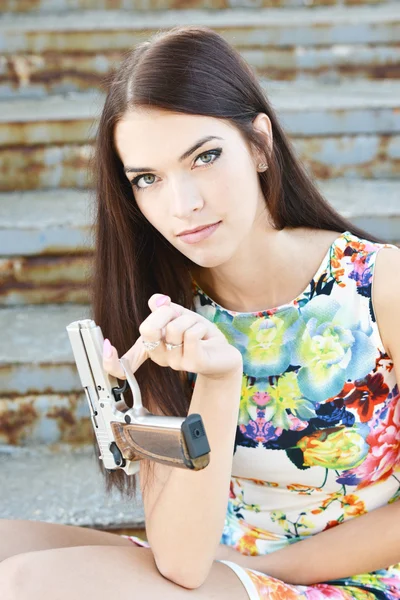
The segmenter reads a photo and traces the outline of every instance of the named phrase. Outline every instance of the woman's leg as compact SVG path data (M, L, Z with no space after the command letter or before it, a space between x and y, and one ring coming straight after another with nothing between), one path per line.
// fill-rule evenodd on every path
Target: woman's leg
M96 545L133 547L133 542L116 534L99 531L93 529L68 525L55 524L38 521L0 519L0 562L12 556L28 552L35 551L78 546Z
M226 565L215 561L207 579L199 588L191 589L180 586L163 577L156 567L151 549L135 547L131 542L131 548L96 546L62 548L17 555L0 563L0 587L2 600L85 600L89 597L98 600L109 600L114 597L128 598L132 600L163 598L163 600L184 600L194 597L200 600L248 600L248 595L238 576Z

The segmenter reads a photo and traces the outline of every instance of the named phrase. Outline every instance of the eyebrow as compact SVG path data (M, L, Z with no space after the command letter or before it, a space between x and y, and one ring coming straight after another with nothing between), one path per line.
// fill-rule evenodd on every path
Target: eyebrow
M191 155L197 149L207 142L213 139L218 139L223 140L223 138L216 136L207 136L197 141L191 148L190 148L185 152L182 155L179 159L179 162L181 162ZM144 167L140 168L136 167L127 167L123 169L125 173L134 172L132 173L147 171L154 171L158 169L150 167Z

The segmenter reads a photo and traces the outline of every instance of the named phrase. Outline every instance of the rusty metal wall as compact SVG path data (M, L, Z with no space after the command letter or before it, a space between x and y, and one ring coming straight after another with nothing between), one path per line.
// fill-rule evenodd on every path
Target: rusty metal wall
M94 438L87 403L73 359L65 326L76 319L90 317L89 307L85 304L63 305L48 304L43 306L4 307L0 311L0 325L3 335L0 339L0 445L15 445L56 444L65 443L78 446L89 442Z
M342 135L324 137L292 138L294 146L305 165L321 180L333 177L350 176L378 178L398 178L400 174L400 135L358 135L350 136ZM88 189L88 163L90 146L73 145L21 147L0 147L0 166L1 191L11 191L17 188L23 190L58 187ZM20 179L23 171L25 176Z
M73 256L69 254L61 255L44 255L38 256L21 256L0 258L0 306L11 306L20 304L71 303L84 304L89 302L86 274L89 270L90 262L90 255L81 255Z
M216 10L241 7L246 8L279 7L304 7L311 8L316 6L369 5L391 1L389 0L234 0L230 2L226 0L2 0L2 11L7 12L24 13L38 11L78 9L91 10L101 10L106 9L113 10L158 11L169 9L173 10L184 9L199 9Z
M67 444L80 445L94 439L87 406L64 327L73 320L88 317L88 282L92 257L90 214L86 209L91 188L89 168L101 96L97 105L84 99L82 93L97 94L125 51L158 30L170 26L162 10L214 8L198 22L210 23L215 16L213 27L239 50L260 76L283 82L344 82L400 79L400 14L366 12L391 4L382 0L213 0L209 2L188 0L2 0L2 11L10 13L0 23L0 95L4 101L0 113L0 327L4 335L0 339L0 445ZM336 102L305 107L288 105L278 112L300 158L314 176L327 182L338 177L397 182L400 172L400 96L381 88L374 103ZM363 216L359 210L355 221L361 225L373 223L377 231L391 234L394 242L400 227L400 212L394 205L393 212L380 219L375 212ZM228 9L300 7L306 15L297 21L286 17L283 11L272 13L271 21L257 11L235 24ZM340 12L347 4L349 16L357 5L364 5L361 22ZM104 9L125 10L122 17L116 14L106 21L95 13ZM56 94L79 94L60 108ZM43 99L43 104L24 103L31 98ZM317 8L326 5L326 19ZM329 6L336 6L339 12L329 12Z
M67 443L74 446L78 446L90 442L93 436L93 431L86 399L81 393L63 395L51 394L41 394L21 396L17 395L15 397L8 395L4 398L0 397L0 445L51 444L62 444Z
M353 48L350 44L343 44L339 47L314 47L270 49L258 47L240 50L242 54L258 75L268 77L275 80L288 81L320 80L324 82L343 81L359 78L369 79L400 78L400 46L396 44L361 44ZM27 94L44 95L50 93L59 93L70 91L102 89L106 78L120 62L121 55L119 51L85 52L86 53L68 51L64 53L45 52L39 55L30 53L6 55L0 56L0 87L7 96Z
M210 26L239 50L258 74L276 80L288 81L307 80L330 82L362 78L369 79L400 78L400 12L391 10L391 5L379 2L379 14L376 7L364 8L362 18L357 20L356 6L348 8L349 14L335 11L318 13L316 17L308 18L316 11L297 10L296 18L286 19L286 11L247 11L243 9L239 18L233 10L198 11L192 23ZM169 28L174 24L186 24L192 22L188 11L176 11L176 21L172 17L172 13L153 13L114 12L112 18L104 17L101 11L67 13L62 19L56 18L54 9L52 13L38 13L17 15L15 19L9 17L0 22L0 94L9 97L28 95L43 96L52 93L102 89L106 78L120 61L123 54L158 31Z

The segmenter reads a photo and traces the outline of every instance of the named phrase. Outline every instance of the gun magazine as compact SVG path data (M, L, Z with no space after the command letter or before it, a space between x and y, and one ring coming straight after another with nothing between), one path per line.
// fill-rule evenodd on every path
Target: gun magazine
M170 466L181 468L188 468L194 470L199 470L205 468L209 463L209 453L194 459L190 458L184 438L179 430L175 428L159 430L145 425L125 424L117 422L112 422L111 426L115 439L120 451L125 459L132 461L140 460L144 458L151 460ZM176 450L180 447L180 452Z

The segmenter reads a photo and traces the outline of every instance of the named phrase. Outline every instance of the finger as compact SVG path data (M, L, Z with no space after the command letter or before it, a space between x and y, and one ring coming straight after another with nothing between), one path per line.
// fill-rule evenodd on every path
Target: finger
M158 294L153 294L148 301L148 305L151 311L153 312L163 305L170 305L171 303L171 299L168 295L160 294L156 293ZM162 302L162 304L157 304L157 302Z
M217 328L210 329L210 321L205 317L176 303L172 303L170 296L164 296L161 294L155 294L149 298L148 304L153 314L157 316L155 321L151 319L152 315L148 316L149 322L154 326L157 322L157 327L157 328L162 329L166 324L162 317L161 318L162 326L158 325L160 322L158 319L159 315L172 314L166 312L166 308L177 311L176 315L172 312L173 317L184 315L191 315L196 314L198 320L203 322L208 328L209 333L207 335L214 337L220 333ZM157 301L163 297L166 298L165 303L157 307ZM161 338L159 337L155 338L153 334L153 338L144 338L150 341L155 341ZM222 331L220 336L223 336ZM144 333L141 330L140 333ZM211 330L214 329L214 332ZM151 332L149 332L150 336Z
M160 294L155 294L151 296L148 302L149 308L151 309L152 313L165 306L168 306L175 309L180 314L184 314L188 310L178 304L172 302L170 297L166 295ZM159 302L159 304L156 303Z
M183 337L186 330L197 322L198 322L198 316L194 313L189 312L185 315L183 315L174 319L167 324L165 328L164 339L166 341L173 344L179 344L183 341Z
M123 358L127 358L133 375L139 368L149 357L148 353L143 343L143 337L139 335L139 337L134 344L123 356Z
M139 332L144 340L154 342L162 339L164 334L163 330L167 325L181 314L181 311L178 312L171 304L165 305L159 307L144 320L139 327Z
M133 373L142 365L148 357L147 352L143 344L143 339L141 335L135 343L123 356L127 358L131 369ZM106 356L103 350L103 367L106 372L119 379L126 379L126 375L121 365L116 348L110 344L109 348L111 353L111 356ZM108 347L107 342L104 346Z
M196 322L193 326L187 329L184 334L184 346L183 346L185 353L191 353L195 354L197 345L199 341L207 339L208 335L208 329L206 324L202 322Z
M107 373L117 378L121 379L125 379L126 377L121 365L120 365L116 348L110 344L109 340L107 338L104 340L103 355L103 361L102 359L103 368ZM109 350L109 355L107 355L107 350Z

